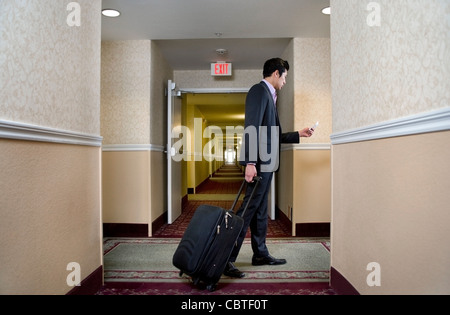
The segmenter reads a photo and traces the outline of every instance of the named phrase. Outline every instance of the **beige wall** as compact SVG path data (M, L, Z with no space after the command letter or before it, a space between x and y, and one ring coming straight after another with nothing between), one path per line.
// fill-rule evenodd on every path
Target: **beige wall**
M105 145L116 144L149 144L162 146L166 144L166 102L165 90L167 86L167 81L173 77L172 70L162 55L157 44L149 40L142 40L138 41L102 41L102 78L101 97L102 101L101 122L101 129Z
M321 122L315 134L311 139L302 139L302 143L320 143L329 144L332 131L332 115L331 92L331 62L330 39L324 38L294 38L295 73L296 72L294 80L295 84L294 97L295 106L294 121L294 130L299 130L308 127L312 127L317 121Z
M427 134L413 135L423 120L417 118L415 124L399 137L379 136L386 128L393 134L399 128L398 119L448 108L450 95L450 34L448 20L450 4L447 0L399 1L377 1L380 7L380 25L371 27L367 22L376 11L367 11L368 1L350 0L332 0L331 34L332 50L333 139L338 139L340 134L353 134L354 138L332 146L332 266L339 272L362 294L450 294L450 274L447 269L450 259L448 251L442 250L442 245L449 237L448 220L450 161L448 119L438 123L440 132L431 132L436 125L431 122L423 129ZM369 272L366 268L372 261L381 265L381 287L371 287L365 282ZM356 137L376 124L376 132L371 141L361 142Z
M161 216L166 212L166 206L167 202L165 197L167 193L166 164L167 164L166 155L161 152L150 152L150 167L151 171L150 176L150 199L151 217L149 223L151 223ZM151 224L149 228L151 229Z
M166 179L165 160L165 155L160 152L146 151L131 151L123 152L117 151L107 152L103 152L103 223L142 224L149 224L149 236L152 236L151 223L164 214L166 201L165 196Z
M70 271L65 270L70 262L78 262L81 267L81 279L84 279L102 265L100 178L100 148L24 141L0 140L0 167L2 171L0 186L2 193L0 204L2 218L0 222L0 266L0 294L64 294L72 290L65 281Z
M294 205L294 175L293 170L294 150L282 150L280 158L280 169L276 176L276 205L291 221L294 226L292 209ZM293 234L295 234L295 229L292 230Z
M150 112L151 52L151 41L123 41L121 42L102 42L101 109L101 133L104 139L103 144L150 144Z
M157 44L153 40L151 43L151 88L150 111L150 143L156 145L165 146L167 142L167 134L166 136L167 123L166 119L167 115L167 100L165 92L168 80L173 80L173 71L164 58ZM180 102L176 97L173 102Z
M312 223L331 223L331 157L330 150L326 148L312 148L301 145L298 146L288 146L283 149L281 156L281 168L279 174L277 174L277 207L292 221L293 235L295 236L295 228L296 224Z
M294 215L293 223L329 223L331 220L331 156L329 148L322 150L295 150L293 161L293 177L294 191L293 195Z
M121 223L148 224L150 216L150 200L149 196L150 192L150 151L143 151L141 152L103 152L103 170L102 174L103 190L103 223Z
M70 262L80 263L82 281L102 265L101 195L100 120L100 66L101 0L79 0L81 11L81 25L72 27L67 24L67 1L56 0L28 1L3 0L0 6L0 121L7 121L9 126L25 124L33 130L31 138L36 139L40 137L39 142L29 141L27 130L11 127L6 134L12 134L17 140L0 139L0 190L2 194L0 201L0 294L65 294L74 288L67 286L66 279L70 271L65 270ZM92 142L92 146L59 143L62 134L65 142L75 143L79 136Z
M101 1L80 0L81 12L81 27L69 27L66 21L69 14L67 10L68 1L36 0L26 1L2 0L0 14L0 85L0 119L26 123L82 133L98 135L100 131L99 114L99 95L100 83L99 78L100 56L101 18L99 14Z
M233 70L233 77L212 77L210 71L198 70L189 70L182 71L180 70L174 71L174 79L180 89L200 88L203 89L221 89L246 88L250 89L254 84L259 83L262 79L262 69L263 65L261 65L261 70Z
M149 224L149 236L151 236L151 223L162 215L166 209L166 156L163 151L167 141L166 130L166 96L167 80L172 78L173 73L154 42L147 40L102 42L102 86L101 97L102 101L101 128L104 139L103 166L103 211L104 223Z
M429 0L399 1L379 0L374 2L380 5L380 26L370 27L367 23L374 11L366 9L371 1L349 0L332 0L331 28L333 81L333 133L340 132L402 117L447 107L450 103L450 82L448 78L450 71L450 51L449 47L450 35L448 22L450 2L446 0Z
M313 126L316 121L320 121L320 125L313 137L309 139L301 138L301 145L295 146L285 146L281 155L280 172L277 176L277 207L291 219L293 226L293 232L295 236L295 225L302 223L329 223L331 219L331 162L329 145L332 125L331 104L331 79L330 40L319 38L294 38L286 49L282 57L290 61L291 68L286 85L280 93L278 109L284 133Z
M290 65L290 70L287 78L286 83L282 90L278 92L277 107L279 116L283 131L291 131L295 130L295 114L296 110L295 95L296 82L295 80L297 73L294 51L294 45L295 39L292 39L286 48L281 57L283 59L288 61Z
M450 140L450 132L429 134L350 144L333 146L333 203L332 266L337 270L362 294L450 294L450 252L443 247L450 237L448 228L450 197L448 192L450 185L450 150L447 144ZM366 268L370 262L378 262L381 267L381 287L369 287L365 281L369 273Z
M288 75L287 83L279 93L278 108L281 123L284 131L300 130L306 127L312 127L318 120L321 126L316 130L316 134L311 139L302 139L302 143L306 143L310 144L317 143L330 143L330 136L332 132L331 80L331 64L330 39L324 38L294 38L283 53L282 57L290 62L291 68Z

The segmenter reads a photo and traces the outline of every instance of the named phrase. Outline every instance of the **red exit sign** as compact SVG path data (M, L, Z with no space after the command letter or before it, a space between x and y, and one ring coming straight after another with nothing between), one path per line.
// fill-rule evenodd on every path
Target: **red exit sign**
M212 63L211 66L211 75L214 76L232 76L232 64L230 63Z

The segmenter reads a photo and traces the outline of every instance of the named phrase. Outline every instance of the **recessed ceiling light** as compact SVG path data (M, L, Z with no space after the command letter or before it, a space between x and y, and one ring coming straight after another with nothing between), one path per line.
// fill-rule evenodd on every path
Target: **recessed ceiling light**
M118 11L113 9L104 9L103 11L102 9L102 14L107 17L116 18L114 17L118 17L122 14Z
M217 49L216 52L218 55L224 55L228 53L228 50L226 49Z
M327 7L323 9L322 12L322 13L326 15L330 15L331 13L331 7Z

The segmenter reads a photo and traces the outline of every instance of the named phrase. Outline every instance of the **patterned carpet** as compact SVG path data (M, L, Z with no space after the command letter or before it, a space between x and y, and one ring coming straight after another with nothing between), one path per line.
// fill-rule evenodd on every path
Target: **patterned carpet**
M181 216L171 225L165 224L156 231L153 232L153 237L158 238L181 238L183 235L196 209L201 205L210 205L220 207L226 209L230 209L243 181L243 173L236 165L223 165L211 178L207 180L198 187L195 195L189 195L190 199L184 204ZM291 231L291 226L278 219L276 221L268 220L268 238L280 238L292 236ZM242 205L242 200L237 203L235 211ZM250 233L246 234L249 238Z
M183 236L184 232L189 224L192 217L195 211L200 205L205 204L221 207L225 209L230 209L234 201L188 201L184 208L181 216L171 225L165 224L158 230L153 233L153 237L160 238L180 238ZM291 235L290 227L284 224L281 220L277 220L273 221L269 219L268 226L268 231L267 238L277 238L290 237ZM243 201L239 201L237 206L238 208ZM247 235L249 238L249 231Z
M225 283L219 284L218 290L211 292L183 284L175 283L107 283L96 295L133 295L160 296L164 295L179 296L216 296L220 295L239 296L282 296L319 295L326 296L337 294L327 283L271 283L263 284L255 283L251 284L239 283Z
M189 277L185 276L180 277L179 272L171 263L171 259L180 239L118 239L112 238L104 240L104 250L105 286L96 294L101 295L334 295L335 293L329 286L329 240L291 238L287 239L268 239L268 245L273 254L287 259L289 264L280 266L252 266L249 262L251 258L251 250L248 239L244 244L243 248L236 264L247 276L242 279L234 279L223 276L219 283L216 291L211 293L201 286L194 286Z
M267 244L273 255L288 259L287 265L277 267L265 266L254 267L249 263L251 259L250 240L245 241L236 265L247 274L244 279L232 279L224 276L219 283L216 291L211 293L202 286L194 286L188 276L179 277L179 271L171 264L171 258L195 211L200 205L207 204L230 209L243 180L243 173L235 166L225 165L214 176L203 183L184 205L182 215L171 225L166 224L153 233L153 239L131 239L109 238L104 240L104 272L105 285L96 295L109 295L192 296L197 295L204 296L245 296L250 295L257 296L330 295L337 294L329 287L329 256L330 248L329 239L300 239L291 237L291 226L280 220L268 220ZM236 208L242 205L239 201ZM249 231L247 237L251 236Z

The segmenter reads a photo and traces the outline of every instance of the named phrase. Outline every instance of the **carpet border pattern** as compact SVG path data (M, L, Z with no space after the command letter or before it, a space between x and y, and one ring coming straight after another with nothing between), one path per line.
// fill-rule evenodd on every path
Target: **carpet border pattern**
M220 281L224 283L232 283L237 281L250 283L285 282L328 282L330 278L330 270L306 271L297 271L246 271L246 278L237 280L229 278L224 276ZM104 282L161 282L188 283L192 280L187 276L180 276L178 271L152 271L130 270L108 270L104 269ZM180 243L180 239L152 238L104 238L104 256L121 244L168 244L172 245ZM270 245L294 243L310 243L321 244L330 253L330 243L329 239L284 238L285 239L278 238L274 239L267 239L267 244ZM246 239L243 243L250 243L250 240Z

